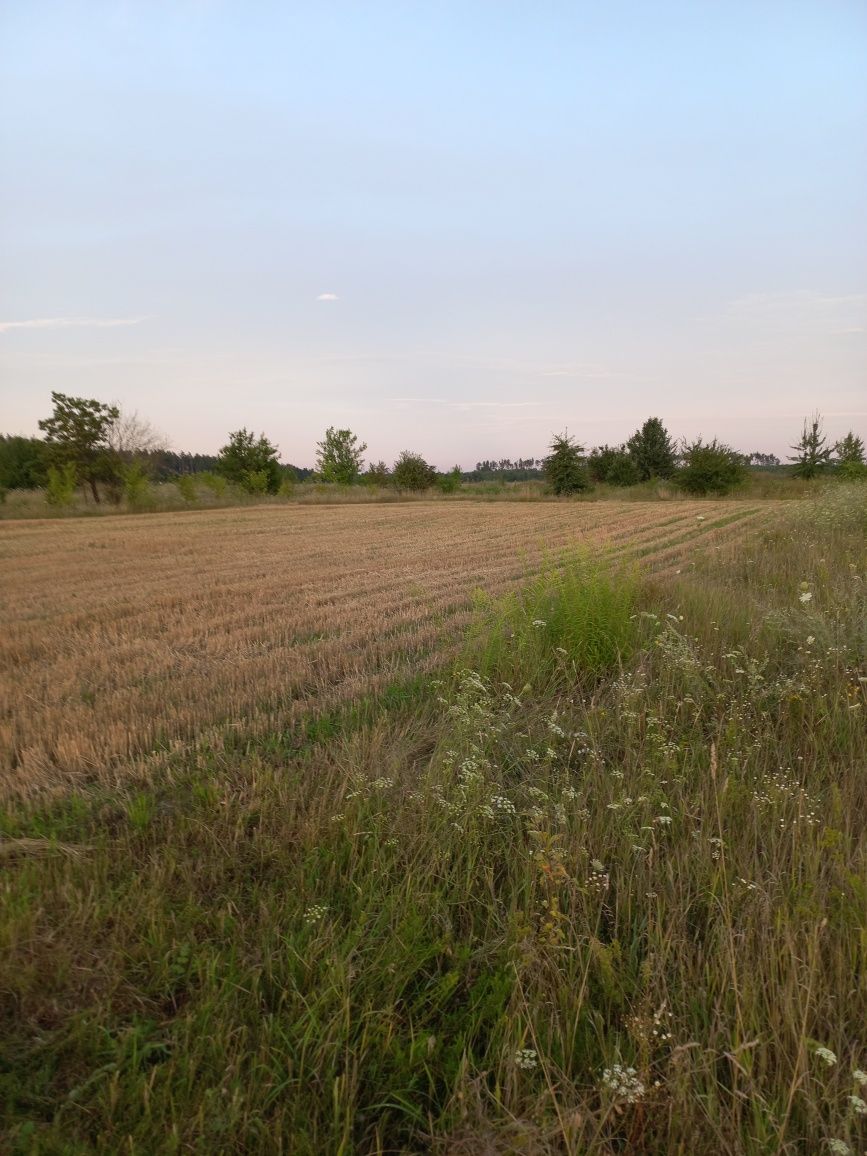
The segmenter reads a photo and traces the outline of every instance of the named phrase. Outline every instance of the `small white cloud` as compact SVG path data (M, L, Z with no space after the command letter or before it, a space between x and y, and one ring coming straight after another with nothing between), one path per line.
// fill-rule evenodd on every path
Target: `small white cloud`
M0 321L0 333L18 329L46 329L79 327L106 328L137 325L146 320L145 316L128 318L81 318L73 317L43 318L14 321Z
M340 300L339 299L338 295L332 292L325 292L317 296L316 301L328 302Z

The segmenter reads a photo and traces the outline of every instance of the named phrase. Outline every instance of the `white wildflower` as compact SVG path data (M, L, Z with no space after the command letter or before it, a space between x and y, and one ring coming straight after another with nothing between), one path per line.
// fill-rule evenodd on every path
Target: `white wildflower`
M813 596L810 591L802 591L799 595L799 601L803 604L807 604L811 601Z
M867 1086L867 1072L859 1069L855 1069L852 1074L855 1081L862 1086Z
M814 1049L814 1054L821 1059L828 1067L835 1065L837 1062L837 1057L835 1053L826 1047L820 1046Z
M832 1138L827 1141L829 1150L837 1156L851 1156L852 1150L846 1142L840 1139Z
M304 914L304 922L309 925L313 925L321 921L330 909L325 905L316 904L309 907Z
M867 1115L867 1103L864 1099L857 1095L850 1095L848 1098L848 1102L852 1110L858 1115Z
M516 1051L514 1058L514 1062L517 1067L523 1070L530 1071L535 1069L538 1065L538 1058L537 1053L534 1049L524 1048Z
M603 1084L616 1098L625 1100L629 1103L635 1103L641 1099L645 1092L645 1087L637 1075L636 1069L616 1064L604 1070L602 1080Z

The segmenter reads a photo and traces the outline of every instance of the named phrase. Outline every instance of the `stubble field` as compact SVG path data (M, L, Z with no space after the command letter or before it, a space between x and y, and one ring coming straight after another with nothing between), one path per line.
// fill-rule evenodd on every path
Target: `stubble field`
M544 567L578 551L641 562L643 570L687 567L698 554L741 535L747 525L772 514L776 503L736 506L729 503L623 504L457 504L233 510L92 520L22 522L0 526L0 605L4 621L0 652L0 796L26 795L95 778L111 780L121 768L161 747L191 740L210 727L234 723L252 734L289 725L303 714L379 690L442 665L470 613L474 590L496 597Z

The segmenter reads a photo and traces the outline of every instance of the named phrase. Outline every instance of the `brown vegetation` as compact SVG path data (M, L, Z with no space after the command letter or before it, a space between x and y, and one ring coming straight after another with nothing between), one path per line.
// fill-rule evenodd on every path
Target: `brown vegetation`
M0 795L27 794L92 778L109 780L154 749L188 741L229 720L253 735L289 725L304 712L356 698L442 664L450 656L448 641L468 619L474 589L497 595L557 558L583 548L637 558L648 568L687 564L698 543L732 536L772 505L685 502L672 505L609 503L595 505L444 503L356 507L266 507L94 520L8 523L0 529L4 629L0 650Z

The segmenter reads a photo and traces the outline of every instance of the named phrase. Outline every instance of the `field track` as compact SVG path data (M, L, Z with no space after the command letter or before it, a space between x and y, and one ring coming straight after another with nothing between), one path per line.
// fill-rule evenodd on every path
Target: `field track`
M545 565L581 549L639 561L644 569L659 570L686 564L696 553L736 539L776 510L776 503L435 503L428 504L264 507L148 516L7 523L0 526L0 597L4 626L0 647L0 797L32 794L95 778L109 780L156 747L188 741L212 727L235 723L254 733L285 726L304 712L356 697L436 666L468 618L473 590L502 594Z

